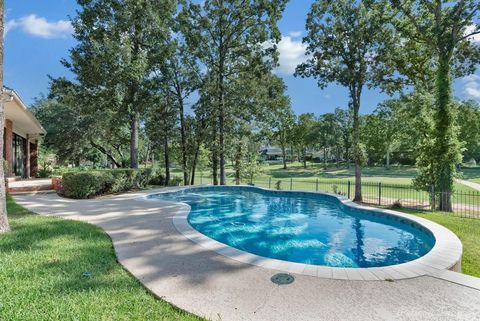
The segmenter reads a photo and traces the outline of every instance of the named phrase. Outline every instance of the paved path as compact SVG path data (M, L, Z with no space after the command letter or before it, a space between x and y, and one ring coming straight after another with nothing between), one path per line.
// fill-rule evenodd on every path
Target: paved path
M464 180L457 179L458 182L464 185L472 188L478 191L480 191L480 184L478 183L473 182Z
M15 195L16 202L42 215L53 215L92 223L104 229L112 239L119 262L156 295L181 308L213 320L259 320L263 321L312 320L455 320L478 320L480 313L480 291L472 288L430 276L392 282L380 281L354 281L322 279L298 274L294 283L286 286L276 286L269 280L275 271L238 262L207 250L189 240L177 232L172 223L172 217L180 211L189 210L185 205L156 201L137 200L147 192L140 192L89 200L73 200L61 198L54 194ZM446 271L446 277L463 279L462 275ZM473 283L478 282L476 278L471 278Z

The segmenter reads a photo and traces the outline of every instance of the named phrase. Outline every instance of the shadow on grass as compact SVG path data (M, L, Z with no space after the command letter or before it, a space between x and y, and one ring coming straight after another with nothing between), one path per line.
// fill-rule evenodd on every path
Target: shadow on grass
M0 295L0 320L73 319L95 320L108 319L117 320L121 319L142 320L146 319L177 320L202 320L150 295L140 282L126 272L117 262L111 239L102 229L89 224L60 218L39 216L17 205L9 195L7 201L9 217L12 229L10 233L0 236L0 282L3 286ZM92 275L83 275L88 271Z

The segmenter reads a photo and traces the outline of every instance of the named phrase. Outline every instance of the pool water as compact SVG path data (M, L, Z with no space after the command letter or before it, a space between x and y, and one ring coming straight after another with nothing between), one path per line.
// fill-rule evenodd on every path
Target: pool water
M265 257L294 262L335 267L373 267L393 265L410 261L425 255L433 246L435 242L433 235L419 224L383 213L357 209L343 205L336 197L321 194L269 191L255 188L254 187L208 187L192 188L174 192L156 194L149 198L186 203L192 207L188 217L188 222L194 229L215 240L241 250Z

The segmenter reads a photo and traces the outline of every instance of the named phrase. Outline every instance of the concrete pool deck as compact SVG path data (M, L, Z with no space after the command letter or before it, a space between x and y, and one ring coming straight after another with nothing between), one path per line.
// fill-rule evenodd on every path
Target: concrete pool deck
M269 279L278 271L239 262L211 251L193 242L177 231L173 224L173 217L186 209L186 205L155 201L147 201L137 199L153 192L152 190L105 197L91 200L74 200L62 198L54 194L21 194L14 196L18 204L40 214L55 216L92 223L104 229L112 239L119 262L157 296L183 309L212 320L416 320L475 320L480 314L480 279L440 269L430 275L391 282L383 281L363 281L335 280L295 274L295 282L289 285L279 286L272 283Z

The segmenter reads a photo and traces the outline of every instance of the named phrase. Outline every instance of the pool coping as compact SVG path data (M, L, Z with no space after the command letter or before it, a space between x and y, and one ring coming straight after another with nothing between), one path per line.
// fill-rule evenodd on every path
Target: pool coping
M337 198L343 205L358 209L376 212L397 217L415 222L430 231L436 240L432 249L425 255L415 260L400 264L382 267L360 268L344 268L315 265L285 261L261 256L237 249L208 237L193 228L188 222L187 218L190 212L190 206L182 202L167 202L186 205L186 210L178 212L172 219L174 227L187 238L200 246L224 256L240 262L264 268L284 272L330 279L364 281L376 281L408 279L428 275L438 275L441 271L450 270L461 272L461 260L463 248L461 242L455 234L443 226L423 218L391 210L375 208L358 204L345 197L330 193L297 191L279 191L246 185L237 185L233 187L246 187L271 192L294 193L331 196ZM147 194L144 198L154 195L195 188L212 187L209 185L181 187L177 189Z

